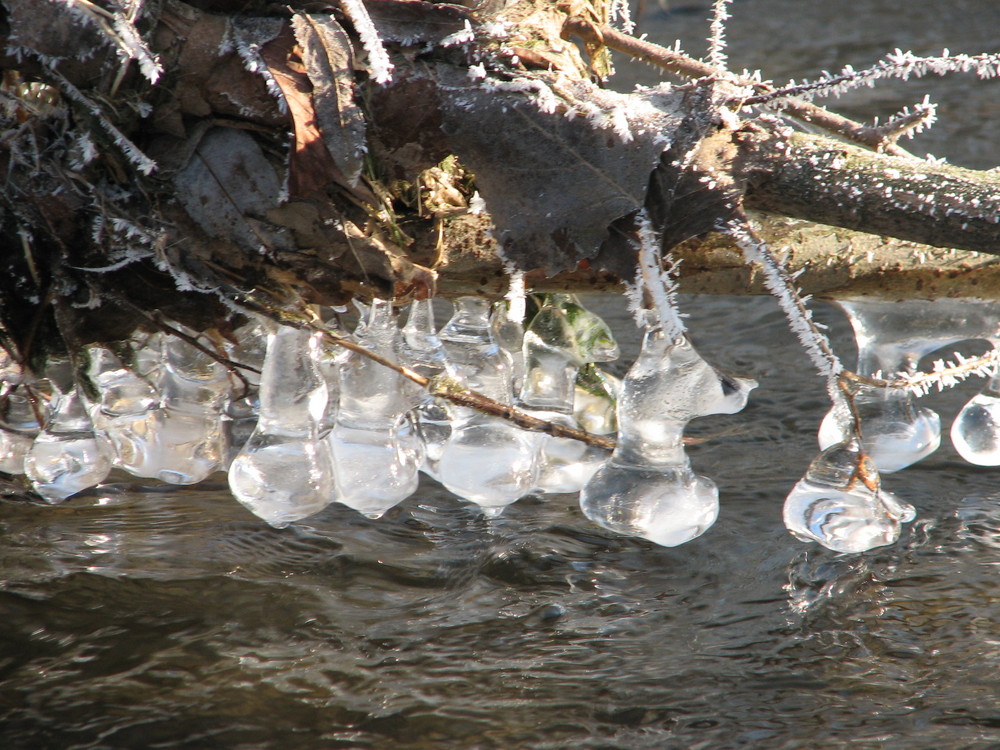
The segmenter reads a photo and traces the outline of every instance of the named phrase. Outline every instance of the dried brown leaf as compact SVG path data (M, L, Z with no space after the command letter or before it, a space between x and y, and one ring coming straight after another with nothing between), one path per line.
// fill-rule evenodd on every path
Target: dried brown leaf
M679 97L669 93L619 95L581 82L565 85L556 93L544 75L522 77L513 82L472 82L466 77L439 67L439 93L446 137L463 164L475 173L477 187L494 222L498 240L507 258L526 270L543 268L550 274L574 268L579 261L595 257L608 234L608 227L616 220L643 208L651 172L655 169L677 123ZM545 109L538 103L548 101Z
M321 134L328 151L351 186L356 186L360 177L366 145L364 116L354 99L353 50L348 36L332 15L299 13L294 16L292 22L295 36L299 44L306 73L312 86L312 101Z
M283 94L293 121L294 137L294 148L290 157L288 185L290 197L307 197L332 181L334 173L338 171L331 155L325 146L312 100L312 88L298 52L295 38L291 27L286 27L279 36L262 48L261 53L264 61ZM346 185L346 179L341 175L342 179Z

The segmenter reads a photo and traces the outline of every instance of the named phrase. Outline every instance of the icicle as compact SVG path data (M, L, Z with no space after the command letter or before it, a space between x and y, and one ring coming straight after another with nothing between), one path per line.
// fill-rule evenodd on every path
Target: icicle
M524 357L526 372L519 398L522 408L533 416L558 424L576 427L573 409L577 372L584 363L600 361L612 361L618 357L618 348L612 333L604 321L581 306L575 296L563 294L547 294L524 335ZM536 491L558 493L578 492L606 458L605 452L574 440L543 435L540 439L540 451Z
M403 356L408 366L422 376L431 378L441 375L455 376L448 360L443 345L435 330L432 299L412 301L406 325L403 328ZM420 402L410 413L411 420L424 447L424 459L421 469L431 477L438 479L438 464L445 446L452 432L450 417L446 405L432 397L422 388L417 396Z
M418 471L423 459L420 443L414 432L407 429L406 414L413 405L400 375L378 363L352 352L340 367L340 402L335 425L328 438L332 449L336 481L336 500L357 510L369 518L377 518L408 497L416 490L419 480ZM393 317L391 302L374 299L368 320L355 332L360 345L388 359L399 361L400 333Z
M318 424L326 407L327 389L316 365L319 335L280 325L267 339L267 351L261 375L259 420L256 428L229 468L228 479L232 493L240 503L272 526L280 528L323 509L334 500L334 474L329 444L318 436Z
M839 552L854 553L894 543L900 534L901 524L913 520L915 513L913 508L881 488L877 470L856 439L827 448L811 463L806 473L786 498L783 514L785 525L793 535L804 541L815 541L827 548Z
M24 470L35 491L50 503L58 503L103 481L111 470L114 452L110 443L104 435L96 432L80 395L69 360L55 360L48 364L46 374L55 390L55 400L46 423L24 458Z
M452 407L453 430L440 459L438 471L441 483L453 493L480 506L486 516L497 517L507 506L532 490L537 476L537 436L521 430L498 418L484 415L470 409ZM510 365L493 337L489 320L490 302L476 297L462 297L455 301L455 313L439 335L457 377L470 389L504 404L511 404Z
M618 533L642 537L664 546L677 546L697 537L713 524L718 514L718 492L712 480L693 474L683 447L683 430L688 421L698 416L739 412L745 405L750 391L757 385L753 380L726 377L704 361L684 337L670 339L658 328L647 328L639 356L624 379L618 405L618 443L613 454L584 487L580 497L581 509L590 520Z

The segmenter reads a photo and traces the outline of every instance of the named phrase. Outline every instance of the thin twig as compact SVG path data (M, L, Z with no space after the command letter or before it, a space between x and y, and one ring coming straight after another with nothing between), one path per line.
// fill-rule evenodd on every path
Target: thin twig
M727 78L740 85L751 87L762 96L777 90L772 85L735 76L726 71L651 42L628 35L606 25L596 25L580 18L570 17L564 22L562 34L565 39L574 34L590 44L601 44L635 58L689 78ZM783 102L783 111L793 117L839 135L849 140L877 151L899 156L910 156L909 152L894 143L888 142L877 128L871 128L806 101L791 98Z

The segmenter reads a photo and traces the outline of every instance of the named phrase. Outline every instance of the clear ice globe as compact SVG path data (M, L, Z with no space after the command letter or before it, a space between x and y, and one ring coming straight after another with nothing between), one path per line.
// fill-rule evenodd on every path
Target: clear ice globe
M964 460L975 465L988 466L1000 465L1000 397L990 395L985 392L973 397L963 408L954 420L951 429L951 439L954 447Z

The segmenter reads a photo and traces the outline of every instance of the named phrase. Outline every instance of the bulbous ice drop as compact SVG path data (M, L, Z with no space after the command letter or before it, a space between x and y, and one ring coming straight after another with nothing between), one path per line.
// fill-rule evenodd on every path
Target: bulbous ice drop
M913 520L916 510L881 488L875 466L855 440L833 446L821 452L811 464L804 477L799 481L786 498L783 514L785 525L794 536L805 541L814 541L829 549L839 552L859 552L894 543L899 537L901 524Z
M72 367L68 360L49 364L47 372L56 389L56 398L45 426L35 439L24 459L24 471L37 493L50 503L58 503L79 492L94 486L106 478L111 469L114 455L111 444L104 435L96 432L72 376Z
M543 302L523 335L523 356L526 368L519 396L520 406L535 417L567 426L577 426L572 418L578 369L585 363L597 361L610 361L618 356L618 347L610 330L603 320L581 306L573 295L551 294L543 296ZM571 439L540 435L538 439L540 447L536 491L554 493L578 492L606 458L606 452Z
M407 498L415 492L419 483L418 471L423 457L423 450L415 433L394 429L390 431L379 429L369 430L349 427L338 424L330 434L336 481L336 500L373 519L380 518L387 511Z
M462 408L449 408L452 418L452 431L442 451L438 467L438 479L452 493L480 506L485 515L496 518L506 506L533 490L537 476L538 437L515 427L500 419ZM494 339L489 317L490 305L488 301L473 297L463 297L455 300L455 313L439 334L456 377L471 389L504 404L512 404L511 379L511 364Z
M149 375L159 395L158 406L145 417L132 423L127 432L123 432L115 439L119 466L136 476L156 478L171 484L193 484L201 481L222 467L228 456L227 445L222 416L232 388L227 371L218 361L176 336L151 336L147 343L159 347L160 365L150 363Z
M441 483L454 494L478 505L486 517L498 517L506 507L530 492L536 484L538 470L536 458L537 450L537 437L498 418L475 414L468 414L455 423L438 465L438 472Z
M236 499L256 515L274 527L280 528L323 509L334 500L334 473L329 444L318 435L318 422L325 410L327 395L326 384L315 364L319 342L315 334L280 325L276 330L268 335L267 350L260 380L260 413L256 429L230 466L228 474L229 486Z
M855 406L861 418L864 449L883 473L893 473L913 464L937 450L940 444L941 431L939 414L930 409L916 405L911 394L901 389L884 389L862 388L855 397ZM845 403L839 402L828 412L821 424L818 435L819 447L823 450L849 439L852 434L852 418Z
M709 479L695 474L687 466L673 469L646 469L607 462L591 478L581 496L581 510L589 519L608 529L624 535L642 537L662 546L672 547L691 541L705 532L716 521L719 510L718 487Z
M989 466L1000 466L1000 376L994 376L986 388L966 403L953 422L951 428L951 440L957 452L968 462L976 465Z
M583 488L580 497L581 509L590 520L615 532L642 537L665 546L676 546L698 537L715 521L718 513L718 492L711 480L692 473L683 446L683 430L688 421L698 416L737 412L744 407L755 381L725 376L701 358L685 337L670 340L658 329L647 330L640 353L624 380L618 403L618 442L613 454Z
M336 500L372 518L377 518L412 494L418 485L418 470L423 457L421 446L413 433L401 429L405 413L414 405L400 375L390 369L352 351L340 368L340 405L335 425L328 437L334 463L336 479ZM367 349L393 361L400 361L400 332L393 317L391 302L375 299L357 341Z

